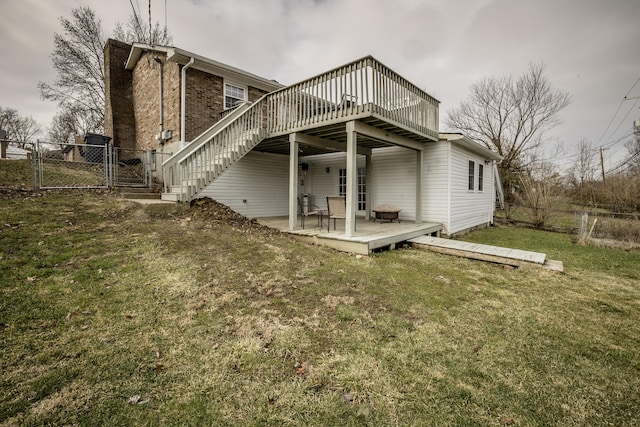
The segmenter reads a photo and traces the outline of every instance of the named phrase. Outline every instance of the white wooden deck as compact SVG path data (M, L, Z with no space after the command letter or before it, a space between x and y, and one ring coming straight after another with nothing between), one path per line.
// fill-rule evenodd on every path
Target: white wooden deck
M473 243L427 236L421 236L408 240L418 247L423 247L436 252L480 260L515 266L532 265L538 265L549 270L563 272L563 263L560 261L548 260L546 254L542 253Z
M344 235L344 220L337 220L337 229L333 229L333 222L328 232L326 223L320 228L315 217L307 217L304 229L288 230L288 217L278 217L276 218L258 218L259 223L293 235L305 241L343 251L366 255L370 254L373 250L387 247L394 248L397 244L419 236L437 233L444 227L438 223L426 223L416 224L412 222L383 222L375 222L357 218L355 235L350 237Z

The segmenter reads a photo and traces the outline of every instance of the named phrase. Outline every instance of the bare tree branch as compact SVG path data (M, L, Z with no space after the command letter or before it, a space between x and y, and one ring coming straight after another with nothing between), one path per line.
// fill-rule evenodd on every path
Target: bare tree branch
M460 131L503 157L500 167L501 177L507 190L521 182L516 177L521 173L525 155L533 151L541 145L545 132L559 124L559 114L571 101L568 93L554 88L544 75L544 64L530 64L526 72L516 79L510 76L484 78L472 86L469 98L450 112L445 122L450 128Z

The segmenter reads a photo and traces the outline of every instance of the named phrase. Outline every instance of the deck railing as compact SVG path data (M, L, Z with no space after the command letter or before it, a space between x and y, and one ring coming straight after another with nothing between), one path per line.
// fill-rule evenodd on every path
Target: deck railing
M268 109L269 131L272 135L284 134L309 127L349 120L360 116L374 114L405 128L437 139L438 135L438 101L416 86L373 58L366 57L299 83L269 94L267 99Z
M248 152L266 136L265 103L264 98L252 104L248 103L237 108L169 159L163 163L165 192L178 194L178 201L189 201L224 171Z
M164 163L165 191L178 194L177 199L183 201L190 200L209 183L266 137L281 135L314 127L328 125L373 115L405 129L430 138L438 139L438 101L370 56L366 57L304 81L268 94L252 104L238 107L224 114L221 120Z

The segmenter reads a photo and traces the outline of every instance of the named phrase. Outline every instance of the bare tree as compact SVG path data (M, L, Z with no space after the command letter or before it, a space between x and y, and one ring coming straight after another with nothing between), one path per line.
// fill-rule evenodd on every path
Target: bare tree
M76 135L81 135L92 131L91 124L86 122L82 113L71 109L60 110L54 117L48 132L49 141L57 143L73 143Z
M6 138L15 142L21 148L25 148L25 143L32 142L40 134L41 129L38 123L30 116L21 116L16 109L0 106L0 129L5 130L7 133Z
M520 182L520 191L515 195L518 201L524 209L524 214L533 226L537 228L542 228L550 219L559 200L563 185L561 176L556 172L552 166L543 162L537 163L535 167L528 168L526 172L521 174L519 178Z
M106 41L101 28L101 21L97 19L92 9L84 5L72 10L72 19L60 18L63 34L54 34L54 50L51 56L54 68L57 73L57 77L53 84L42 82L37 83L43 99L56 101L62 110L81 115L84 121L89 123L92 131L101 132L104 122L104 106L105 100L103 47Z
M627 167L627 171L631 174L640 174L640 126L634 126L634 135L633 139L624 144L628 152L628 156L624 163L625 163Z
M503 159L499 168L506 194L511 194L513 188L516 187L525 165L525 155L540 146L545 132L558 124L560 112L570 103L569 93L555 89L544 75L544 64L530 64L526 72L517 78L511 76L495 77L487 77L472 85L470 97L449 113L446 123L450 128L458 130L501 155Z
M117 23L114 32L114 38L127 43L131 43L138 42L153 45L168 46L173 42L172 38L166 26L161 26L158 21L152 26L150 32L150 23L143 22L134 10L133 14L129 18L126 24Z
M50 137L59 142L70 139L72 125L74 135L89 132L102 132L104 124L105 94L104 75L104 61L103 50L106 40L102 30L101 22L90 7L81 6L72 10L72 19L59 18L63 32L54 34L54 50L51 56L54 69L57 73L56 80L52 83L39 82L38 85L43 99L56 101L61 109L51 125ZM150 33L148 25L133 25L140 22L134 12L129 20L127 31L123 30L122 25L118 24L115 30L115 38L127 42L140 41L163 44L172 42L166 27L161 29L157 22Z
M583 138L578 144L578 157L576 162L572 168L574 174L581 184L584 184L589 181L593 181L596 171L596 164L594 156L595 152L590 141Z
M595 205L596 201L596 191L599 183L595 179L598 167L596 159L596 151L592 146L591 142L583 138L578 144L578 155L575 163L570 169L569 179L572 189L571 198L582 205Z

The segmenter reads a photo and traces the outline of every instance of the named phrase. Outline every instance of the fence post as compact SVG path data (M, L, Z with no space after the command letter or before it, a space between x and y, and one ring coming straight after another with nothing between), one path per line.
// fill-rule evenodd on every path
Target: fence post
M32 145L32 150L33 168L34 190L39 189L38 180L38 167L40 159L39 148L39 140L37 139L35 144Z
M113 172L114 174L113 166L114 160L114 151L111 144L107 143L105 146L105 170L106 184L109 188L113 187L114 179Z
M580 239L584 238L587 232L588 219L588 215L585 211L582 215L580 229Z

